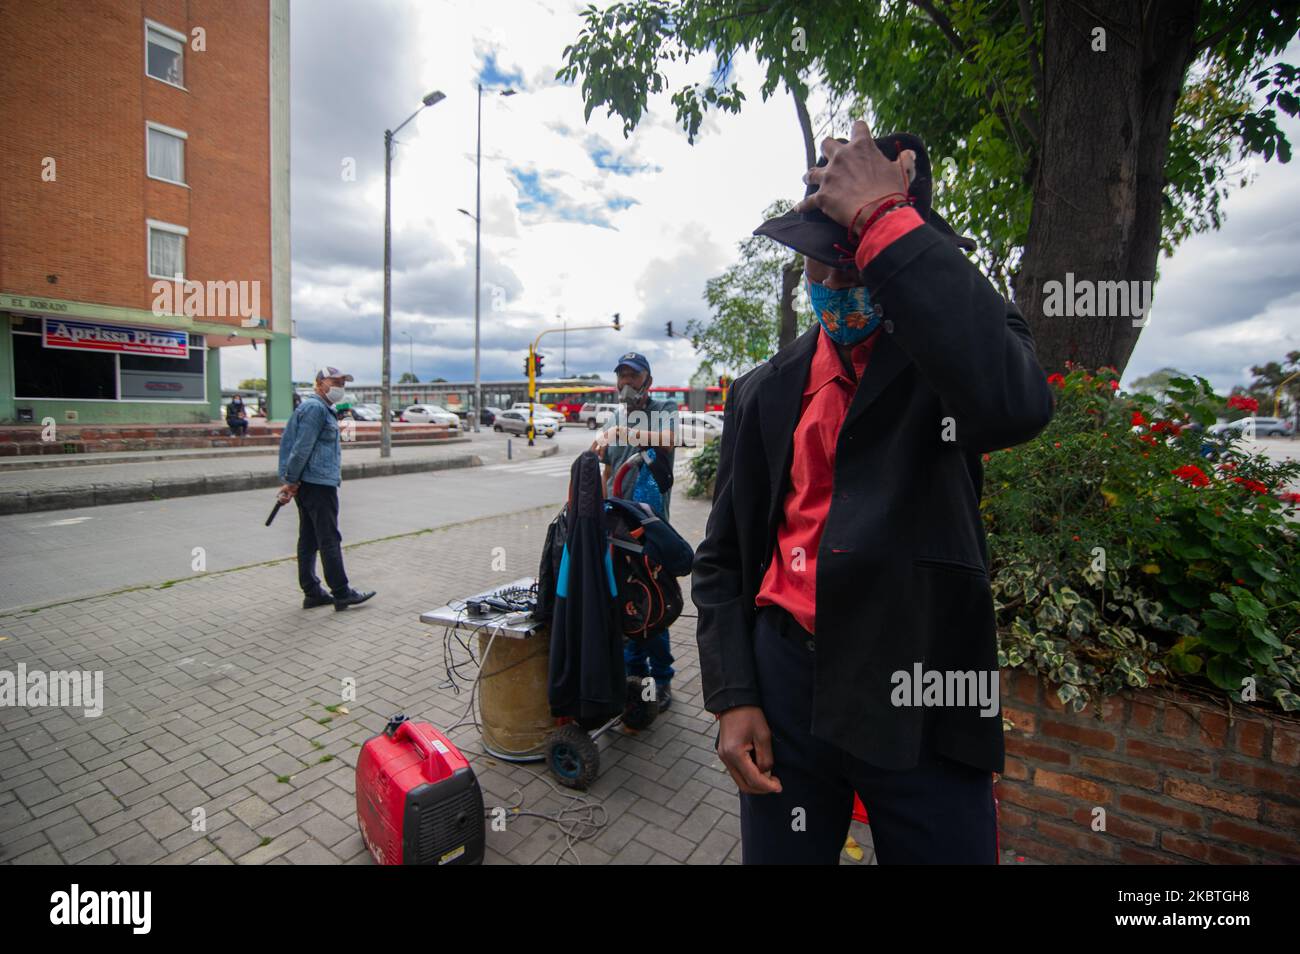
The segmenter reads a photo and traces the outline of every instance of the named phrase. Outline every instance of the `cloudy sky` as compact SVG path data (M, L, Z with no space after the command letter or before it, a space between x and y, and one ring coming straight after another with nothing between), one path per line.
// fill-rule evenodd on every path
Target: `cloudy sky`
M742 61L736 69L750 98L739 116L709 116L693 148L676 126L668 94L652 98L648 115L626 140L619 120L596 114L585 124L580 89L554 80L565 46L578 36L585 1L294 0L291 10L292 218L294 377L303 380L320 363L348 367L360 383L379 381L383 258L383 130L403 122L428 91L441 90L447 98L422 113L399 134L393 176L393 378L412 365L419 378L473 379L474 222L456 210L474 211L476 83L518 91L511 98L484 91L482 185L482 379L520 379L528 341L544 327L605 323L618 311L625 330L573 331L564 350L559 335L543 340L547 375L610 371L619 353L634 349L648 354L660 384L686 384L699 364L688 342L665 337L664 322L706 317L703 283L727 267L771 200L802 194L803 150L792 103L787 94L760 102L757 66ZM1260 163L1257 183L1230 199L1222 231L1193 238L1163 264L1154 307L1125 378L1169 365L1204 374L1222 389L1247 379L1246 368L1300 346L1300 161L1286 166ZM223 356L223 385L262 374L262 353L230 348ZM670 88L707 79L710 62L699 60L669 72ZM1300 149L1300 123L1287 131Z

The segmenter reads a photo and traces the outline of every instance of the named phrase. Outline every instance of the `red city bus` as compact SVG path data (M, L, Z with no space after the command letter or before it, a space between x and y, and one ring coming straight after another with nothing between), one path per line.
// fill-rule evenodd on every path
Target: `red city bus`
M537 401L563 415L567 421L577 421L578 413L586 402L608 402L613 400L614 389L605 387L583 387L561 386L559 387L539 387L537 393Z

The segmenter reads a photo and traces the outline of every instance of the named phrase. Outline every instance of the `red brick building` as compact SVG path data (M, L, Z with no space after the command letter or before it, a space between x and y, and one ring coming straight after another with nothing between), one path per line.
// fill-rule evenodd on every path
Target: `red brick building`
M154 422L207 421L220 414L220 350L254 345L265 352L274 418L291 411L289 285L288 154L288 0L55 0L33 3L0 2L0 337L0 421Z

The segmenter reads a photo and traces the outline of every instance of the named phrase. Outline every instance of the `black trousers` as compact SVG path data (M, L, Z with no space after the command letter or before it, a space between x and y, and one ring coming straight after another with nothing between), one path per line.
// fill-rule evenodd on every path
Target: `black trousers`
M318 551L330 592L336 597L344 596L349 590L349 582L344 567L338 523L339 505L337 487L302 482L295 497L299 514L299 531L297 549L297 560L300 586L306 595L315 595L321 591L321 582L315 572L316 558Z
M741 795L742 856L745 864L836 864L849 830L855 790L866 807L877 859L882 864L996 864L996 817L991 774L925 751L917 767L904 771L875 768L810 733L816 642L782 607L759 607L755 637L755 652L762 708L773 735L774 774L783 785L781 794Z

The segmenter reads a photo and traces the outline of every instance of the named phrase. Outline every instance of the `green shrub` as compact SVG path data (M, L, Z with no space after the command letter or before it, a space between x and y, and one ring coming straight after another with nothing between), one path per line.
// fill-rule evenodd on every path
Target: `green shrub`
M690 466L693 480L687 495L694 498L704 497L712 499L720 454L720 439L714 438L706 442L696 455L691 459Z
M1091 374L1076 368L1050 377L1059 399L1055 419L1034 442L986 456L983 509L992 553L991 579L998 619L1000 665L1038 671L1074 711L1121 689L1178 680L1245 702L1265 703L1289 711L1300 709L1300 543L1290 522L1300 498L1284 489L1300 475L1300 464L1249 455L1234 442L1220 442L1196 428L1214 423L1214 406L1223 404L1203 378L1174 380L1165 405L1146 395L1119 395L1113 368Z

